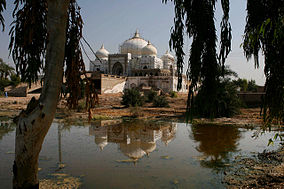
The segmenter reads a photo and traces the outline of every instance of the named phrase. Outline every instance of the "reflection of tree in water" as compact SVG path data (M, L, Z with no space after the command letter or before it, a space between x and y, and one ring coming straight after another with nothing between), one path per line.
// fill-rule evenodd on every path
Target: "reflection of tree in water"
M198 125L196 126L192 126L192 135L190 136L194 141L199 142L198 146L196 147L197 151L201 152L206 158L202 160L200 164L205 167L212 168L216 170L225 166L229 161L229 152L233 152L237 151L238 142L241 136L238 128L230 126L224 126L202 125Z
M15 124L11 123L13 122L7 121L1 121L0 119L0 141L2 140L5 135L15 130Z

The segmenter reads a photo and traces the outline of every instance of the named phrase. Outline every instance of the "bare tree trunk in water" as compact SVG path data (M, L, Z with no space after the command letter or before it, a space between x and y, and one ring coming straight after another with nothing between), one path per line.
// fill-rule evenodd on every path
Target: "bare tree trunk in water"
M42 144L54 118L59 97L62 82L65 45L66 35L67 11L68 10L69 0L47 0L48 4L47 26L48 38L45 72L45 79L43 89L39 100L32 99L28 105L26 110L21 112L19 116L16 131L15 161L13 167L13 188L39 188L38 171L38 159Z

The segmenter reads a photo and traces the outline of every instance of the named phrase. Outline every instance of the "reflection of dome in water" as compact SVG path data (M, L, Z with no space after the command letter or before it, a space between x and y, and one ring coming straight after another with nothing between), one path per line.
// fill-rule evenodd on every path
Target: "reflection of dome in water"
M108 142L107 141L107 137L95 137L95 143L99 146L102 151L104 147L107 146Z
M124 154L130 158L136 160L141 158L146 154L144 150L141 149L141 142L139 141L135 141L133 142L129 143L131 144L120 143L120 149L122 152Z
M96 56L101 59L108 58L109 53L104 47L104 45L102 45L100 49L96 52Z
M167 130L163 130L162 136L162 140L167 146L174 138L175 134L175 130L165 129Z
M139 33L138 30L137 30L133 38L127 40L122 44L121 49L121 53L124 54L131 53L133 55L141 55L142 51L143 48L148 44L145 40L141 38Z
M147 155L148 155L156 149L156 143L154 142L141 142L141 149L145 151Z
M166 137L162 137L162 141L167 145L173 140L174 136L172 135L170 135Z

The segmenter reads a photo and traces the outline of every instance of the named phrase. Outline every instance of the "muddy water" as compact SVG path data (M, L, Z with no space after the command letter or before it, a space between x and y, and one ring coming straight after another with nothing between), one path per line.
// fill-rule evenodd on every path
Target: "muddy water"
M252 155L265 149L270 150L276 149L278 145L267 147L267 143L269 138L273 137L274 132L266 133L255 139L251 137L255 131L246 129L227 126L200 126L196 127L182 123L158 122L135 122L104 121L83 126L67 126L56 123L53 124L45 140L39 159L39 165L40 169L39 174L40 179L52 179L54 174L62 173L70 175L81 179L82 184L82 188L183 188L224 188L221 182L224 170L228 167L233 159L241 155ZM15 131L14 127L8 124L0 127L0 188L11 188L12 182L12 171Z

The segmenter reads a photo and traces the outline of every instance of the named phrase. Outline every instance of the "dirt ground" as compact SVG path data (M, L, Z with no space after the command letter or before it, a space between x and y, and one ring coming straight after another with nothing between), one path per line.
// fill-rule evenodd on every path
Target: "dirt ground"
M234 162L235 164L234 168L228 172L224 173L225 176L224 181L228 188L284 188L284 147L275 152L266 152L258 154L256 158L248 158L242 157ZM122 98L122 94L106 94L102 95L99 95L99 106L92 110L92 120L105 119L117 119L125 117L145 119L161 119L184 120L186 108L187 94L179 94L177 98L173 98L167 97L170 107L166 108L159 108L153 107L151 103L147 103L143 107L133 108L126 108L120 104ZM194 120L194 124L221 124L243 126L248 126L253 128L262 125L262 120L259 107L252 109L241 109L241 114L231 118L218 118L213 120L203 119ZM29 101L34 96L39 99L39 95L29 95L26 97L7 97L9 98L0 97L0 117L11 118L19 114L19 112L25 108ZM56 119L75 121L81 120L86 121L88 120L88 113L82 108L75 110L68 110L66 107L66 100L61 100L58 105ZM80 107L85 106L83 101L79 103Z
M117 119L123 117L135 117L151 119L176 119L183 120L185 116L187 100L187 94L179 94L177 98L167 97L170 107L166 107L160 108L155 107L150 103L146 103L143 107L131 108L126 108L120 103L122 99L122 94L120 93L118 94L109 94L99 95L99 105L92 110L92 115L94 119ZM260 115L260 108L255 108L253 109L241 109L241 114L231 118L218 118L213 120L203 119L198 119L196 123L205 123L237 125L258 125L262 124L262 119ZM0 97L0 117L6 116L11 118L17 115L21 110L25 109L30 99L34 96L39 99L39 95L30 95L30 94L26 97L7 97L9 98ZM61 100L58 105L57 112L57 116L68 116L75 119L79 118L82 119L87 119L88 115L84 109L80 108L77 110L68 110L66 107L66 100ZM81 108L84 106L84 101L79 102Z

